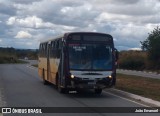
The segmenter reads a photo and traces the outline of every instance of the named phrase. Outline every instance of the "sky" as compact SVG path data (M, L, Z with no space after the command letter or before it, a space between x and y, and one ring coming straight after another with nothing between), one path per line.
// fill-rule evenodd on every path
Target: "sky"
M158 26L160 26L160 0L0 0L0 47L10 47L26 49L38 49L40 41L60 35L66 32L81 31L86 31L106 33L113 35L115 46L118 50L138 50L141 48L140 41L144 41L152 30Z

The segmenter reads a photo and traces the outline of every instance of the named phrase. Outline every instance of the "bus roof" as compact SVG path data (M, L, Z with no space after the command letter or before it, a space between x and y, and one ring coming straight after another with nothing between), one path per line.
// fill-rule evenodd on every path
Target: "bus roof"
M55 40L64 36L64 33L63 35L55 36L55 37L43 40L40 41L40 43L45 43L50 41Z
M98 34L112 36L110 34L97 32L69 32L64 34L66 36L67 36L71 34Z
M110 34L97 32L67 32L69 33L65 33L61 35L53 37L54 38L50 38L45 40L41 40L40 43L44 43L54 40L61 38L65 36L67 36L71 34L97 34L106 35L112 37Z

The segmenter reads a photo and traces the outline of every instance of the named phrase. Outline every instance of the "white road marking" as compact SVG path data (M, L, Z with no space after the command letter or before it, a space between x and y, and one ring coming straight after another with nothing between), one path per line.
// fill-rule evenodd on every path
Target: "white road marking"
M25 66L31 69L37 70L37 68L30 65Z

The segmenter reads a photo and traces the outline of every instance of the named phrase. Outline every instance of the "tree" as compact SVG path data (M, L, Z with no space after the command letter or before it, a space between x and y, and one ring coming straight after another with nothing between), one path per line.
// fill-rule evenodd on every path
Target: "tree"
M148 52L148 56L149 60L153 62L155 64L153 65L159 66L156 68L160 68L159 63L160 65L160 29L158 25L153 31L152 30L150 34L149 32L149 35L146 40L145 40L142 42L141 43L142 47L141 45L142 50L144 50Z

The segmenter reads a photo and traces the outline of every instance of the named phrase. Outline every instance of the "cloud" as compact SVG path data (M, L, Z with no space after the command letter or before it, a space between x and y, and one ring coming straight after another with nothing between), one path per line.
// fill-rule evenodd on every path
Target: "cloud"
M19 31L15 37L16 38L20 39L24 39L31 38L33 36L29 33L24 31Z
M131 48L128 50L133 50L140 51L143 49L139 48Z
M16 22L16 18L14 17L10 17L8 21L7 22L8 25L12 25Z
M135 4L139 1L141 0L108 0L111 2L115 4L124 4L122 5L127 4Z
M125 5L111 5L105 9L110 13L119 14L133 16L137 16L150 15L157 14L155 13L159 12L155 3L156 2L141 2L143 3L135 4L130 4L123 6ZM143 8L142 6L143 4Z
M2 42L2 39L0 39L0 42Z
M40 2L35 2L31 5L15 5L15 7L20 8L20 11L17 13L20 15L26 14L31 15L36 14L36 16L40 18L45 22L50 22L54 24L64 25L69 26L83 26L87 25L85 23L93 19L100 13L93 9L92 6L92 5L86 1L82 1L66 0L62 2L62 1L57 0L53 0L49 2L47 1L49 0L44 0ZM42 7L44 8L41 8Z
M9 15L9 16L14 15L16 15L16 10L17 10L12 4L8 4L4 2L0 2L0 14Z
M9 25L16 25L24 27L37 28L49 28L53 27L53 24L48 22L43 22L43 20L42 19L37 17L38 16L30 16L32 17L20 18L14 17L10 17L6 23Z
M31 42L27 42L26 45L31 46L33 44Z
M12 0L13 3L20 4L32 4L34 2L38 2L39 1L40 2L42 0Z
M0 5L0 37L7 46L30 48L38 48L38 41L41 39L45 39L53 37L66 32L77 31L89 31L102 32L107 33L112 35L115 41L116 48L120 49L140 48L140 41L145 40L149 32L153 30L157 25L160 25L160 4L159 0L150 0L152 1L144 0L81 0L77 1L73 0L38 0L11 0L9 1L5 0L1 0ZM14 38L33 38L31 39L16 39L16 43Z

